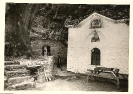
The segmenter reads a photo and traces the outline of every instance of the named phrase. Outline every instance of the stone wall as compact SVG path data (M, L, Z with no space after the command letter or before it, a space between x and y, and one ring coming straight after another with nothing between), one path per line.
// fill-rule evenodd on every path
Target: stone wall
M67 62L67 47L65 47L62 43L58 41L46 40L34 40L36 41L32 41L31 44L33 50L37 57L40 56L42 56L42 46L45 44L49 45L51 48L51 55L55 56L54 57L55 64L56 62L57 64L57 60L58 52L61 56L61 63L66 64Z

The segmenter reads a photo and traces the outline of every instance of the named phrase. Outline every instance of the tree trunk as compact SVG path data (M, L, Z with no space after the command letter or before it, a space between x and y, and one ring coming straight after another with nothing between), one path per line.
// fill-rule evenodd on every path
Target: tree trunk
M22 53L23 55L27 53L28 55L32 56L33 54L31 47L31 43L29 35L30 33L31 28L31 24L35 16L35 15L39 8L39 5L35 4L20 4L17 3L13 4L9 4L9 8L10 7L6 14L7 14L7 18L10 20L5 22L9 22L5 24L8 25L6 24L10 24L11 26L11 28L9 28L9 32L12 34L8 36L12 36L11 40L7 38L9 37L7 36L6 35L6 39L12 42L9 43L13 43L14 52L18 53ZM7 26L5 27L8 28Z

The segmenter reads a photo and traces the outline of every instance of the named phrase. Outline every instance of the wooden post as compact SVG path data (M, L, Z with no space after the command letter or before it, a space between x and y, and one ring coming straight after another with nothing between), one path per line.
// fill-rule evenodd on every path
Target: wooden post
M116 79L117 83L117 87L119 90L120 86L120 81L118 77Z

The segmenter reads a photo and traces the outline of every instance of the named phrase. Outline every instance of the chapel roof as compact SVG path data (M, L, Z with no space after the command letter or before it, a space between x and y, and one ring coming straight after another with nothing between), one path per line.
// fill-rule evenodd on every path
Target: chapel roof
M124 22L128 20L129 19L125 19L115 20L111 18L105 16L96 12L94 12L87 17L82 20L76 25L75 26L73 25L68 25L68 28L71 27L69 28L74 27L81 26L82 25L88 21L94 19L92 18L98 17L109 21L115 23L126 23Z

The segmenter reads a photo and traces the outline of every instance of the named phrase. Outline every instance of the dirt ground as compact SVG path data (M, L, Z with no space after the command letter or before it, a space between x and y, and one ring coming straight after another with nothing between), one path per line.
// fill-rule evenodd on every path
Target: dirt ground
M69 72L66 71L66 65L63 65L61 69L56 67L56 65L54 65L53 74L55 78L56 79L48 82L45 81L40 83L36 83L36 87L34 88L26 88L26 90L36 90L41 91L39 90L46 91L102 91L107 92L105 91L112 92L126 92L128 91L128 87L126 86L121 87L123 88L118 89L115 87L117 86L111 83L104 82L92 80L87 81L87 76L82 74L77 74ZM41 54L41 46L37 47L37 46L42 44L45 42L43 41L40 43L41 42L36 41L36 43L32 43L33 45L33 47L38 54ZM51 44L53 48L50 48L54 51L51 53L55 53L59 52L61 48L59 48L57 47L58 43L57 45L53 45L54 43L50 41L48 44ZM22 61L23 65L24 63L28 64L28 62L23 60L22 59L23 63ZM65 58L65 54L63 53L62 54ZM38 43L39 43L41 44L35 45ZM64 49L63 46L62 48ZM58 49L59 51L57 51ZM61 52L63 52L62 50Z
M66 66L65 68L63 65L62 70L56 67L54 67L54 71L55 70L53 74L54 74L55 78L55 80L47 82L42 83L38 83L36 84L36 88L34 89L41 91L39 90L48 91L102 91L107 92L105 91L110 92L126 92L128 91L127 87L122 87L119 89L117 89L115 84L111 83L104 82L92 80L87 81L87 76L82 74L77 74L69 72L66 71Z
M46 91L100 91L107 92L105 91L110 92L128 92L128 87L123 85L120 89L117 89L117 86L115 84L104 81L95 80L91 80L87 81L87 75L83 74L75 73L77 74L70 72L69 73L66 69L66 65L64 65L60 68L57 68L56 64L55 66L54 64L53 71L53 75L55 79L51 81L46 82L45 77L43 77L44 81L42 82L37 82L35 86L35 87L30 86L26 87L24 86L23 88L25 89L22 89L22 87L19 89L15 89L17 90L25 90L23 91L28 90L29 92L29 90Z

